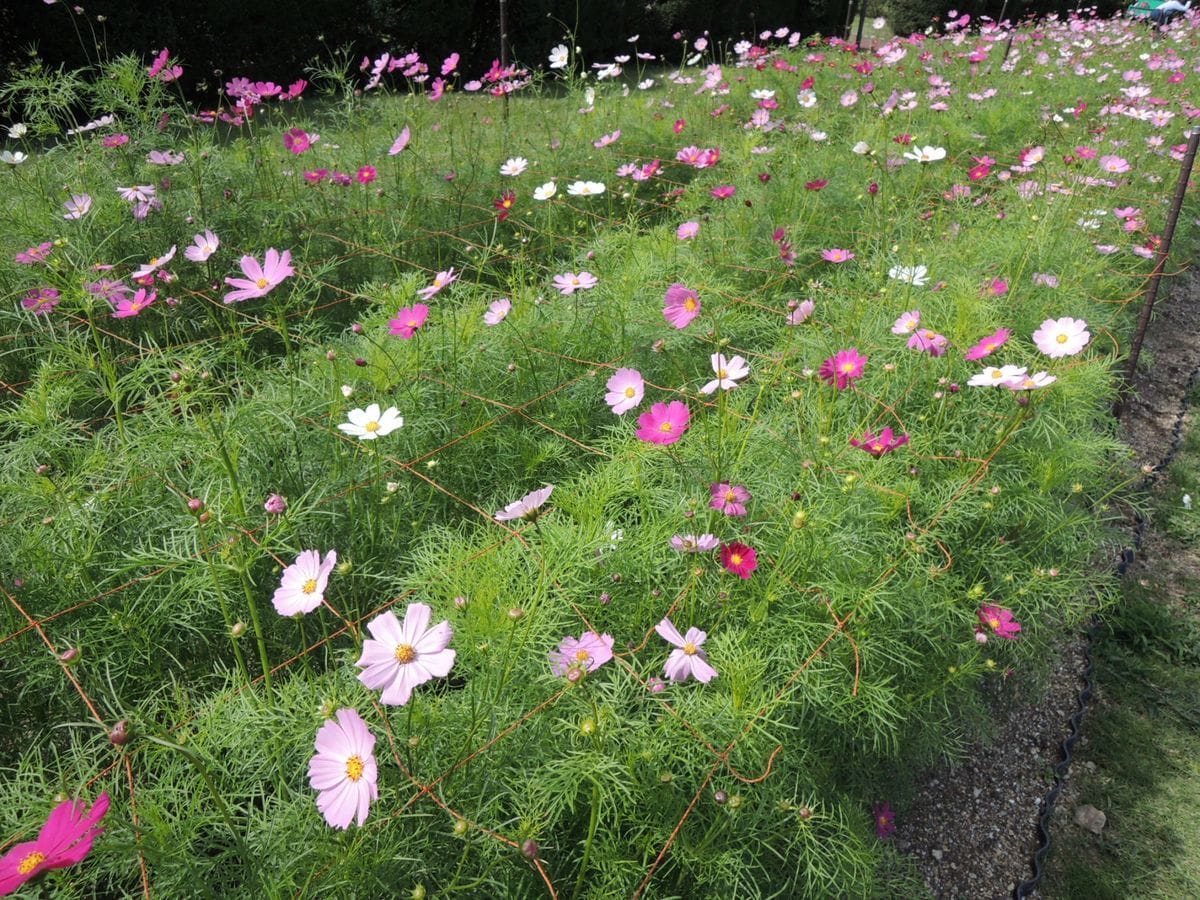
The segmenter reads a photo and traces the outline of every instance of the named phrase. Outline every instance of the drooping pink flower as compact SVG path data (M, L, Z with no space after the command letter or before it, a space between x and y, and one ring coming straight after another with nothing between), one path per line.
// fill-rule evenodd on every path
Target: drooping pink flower
M31 265L42 264L46 262L53 250L54 246L53 242L44 242L37 246L28 248L24 251L18 252L14 257L15 262L24 265Z
M336 829L346 829L353 821L361 827L368 816L370 805L378 797L377 778L377 764L373 751L376 739L357 711L351 708L339 708L334 719L327 719L317 733L315 744L316 753L310 760L308 774L311 787L318 792L317 806L328 824Z
M699 222L693 221L686 221L678 226L676 233L679 240L689 240L695 238L700 230L700 226Z
M115 318L125 318L138 316L143 309L153 304L156 298L156 292L151 291L147 294L147 289L141 287L133 297L123 296L118 299L116 309L111 315Z
M681 682L693 677L702 683L707 683L717 676L717 672L708 662L702 646L707 637L706 632L694 627L689 628L685 635L681 635L669 618L664 618L654 629L661 637L676 648L670 654L664 666L664 675L672 681Z
M488 311L483 314L484 323L490 327L498 325L507 317L511 309L512 305L511 301L506 298L501 298L491 302Z
M824 260L833 263L844 263L856 257L851 251L839 248L832 248L821 251L821 255Z
M407 146L411 138L411 132L409 127L405 126L391 146L388 152L388 156L395 156L402 152Z
M929 354L936 357L944 355L949 340L943 335L935 332L930 329L917 329L910 337L907 343L907 348L929 353Z
M838 390L844 390L855 380L863 375L868 357L860 355L856 347L852 347L838 352L823 362L818 373L820 378L828 383L836 386Z
M1012 333L1006 328L1002 328L993 334L983 338L976 344L966 351L964 358L969 361L975 361L986 357L990 355L1006 343Z
M281 253L274 248L268 248L262 265L253 257L248 255L241 257L240 266L246 278L242 279L226 277L225 283L238 289L225 295L222 301L226 304L264 296L288 277L294 274L290 250L286 250Z
M495 514L496 521L510 521L520 519L533 519L538 515L540 509L548 499L554 489L554 485L547 485L542 488L531 492L518 500L507 505Z
M410 307L401 308L397 313L397 317L389 320L389 334L398 336L406 340L411 339L415 334L425 323L429 312L429 307L424 304L418 303Z
M565 296L570 295L579 290L590 290L598 284L598 278L589 272L583 271L578 273L568 272L554 276L554 286Z
M644 379L638 370L630 368L618 368L608 380L606 384L608 391L605 396L605 400L614 414L621 415L638 406L644 397Z
M681 553L695 553L711 551L719 546L719 540L712 533L705 533L697 536L693 534L675 535L669 540L672 548Z
M1090 340L1090 334L1087 330L1087 324L1084 320L1066 317L1055 320L1050 319L1044 320L1040 328L1033 333L1032 337L1039 351L1051 358L1058 358L1074 355L1083 350Z
M386 705L406 705L415 687L435 677L446 677L453 665L457 651L447 649L453 633L449 622L444 620L430 628L431 608L423 603L408 604L403 625L390 609L374 619L366 626L374 638L364 641L362 655L355 664L363 669L357 678L370 690L382 689L380 702Z
M861 440L852 437L848 440L851 445L864 451L877 458L886 454L909 442L909 434L903 434L897 437L890 426L883 428L877 436L869 430L865 431Z
M726 199L735 195L737 190L735 186L731 185L721 185L714 188L710 191L710 195L717 199Z
M977 615L981 626L985 627L998 637L1008 640L1016 640L1022 626L1013 618L1013 614L1009 609L991 605L984 605L978 610Z
M583 633L578 639L572 636L564 637L557 650L548 652L549 659L554 674L576 680L579 676L571 677L572 670L581 673L591 673L613 658L612 650L614 639L609 633L599 635L591 631Z
M294 154L298 155L307 151L312 146L312 140L309 134L304 130L298 127L294 127L283 133L283 142L287 150Z
M37 315L47 316L60 301L60 291L54 288L42 287L31 289L22 299L22 307Z
M756 550L748 545L737 541L721 545L721 559L723 567L728 571L744 580L749 579L758 566Z
M803 323L809 319L815 310L815 302L811 299L806 299L799 302L793 310L788 315L788 325L795 326Z
M337 552L331 549L322 559L318 550L305 550L299 554L294 563L283 570L280 583L273 595L272 602L275 609L282 616L293 616L306 614L316 609L324 600L324 593L331 573L337 561Z
M655 403L650 410L639 415L637 437L642 441L658 444L672 444L679 440L690 425L690 412L686 404L680 401L672 401L668 403Z
M459 275L455 273L454 268L452 267L448 270L438 272L430 285L417 291L422 300L428 300L437 294L446 287L458 280Z
M203 234L195 234L193 240L193 246L187 247L184 252L187 259L194 262L206 262L220 246L219 238L209 229Z
M674 283L667 289L664 299L664 306L663 313L667 322L678 329L683 329L694 319L698 316L701 310L701 303L698 293L681 283Z
M889 803L885 801L873 806L873 815L877 837L883 840L891 838L896 830L895 815Z
M736 517L745 515L747 511L745 505L751 498L750 492L743 485L734 485L722 482L710 485L710 508L715 509L726 515Z
M710 394L719 389L724 390L730 390L738 387L738 381L750 375L750 368L744 358L737 354L729 360L723 354L717 353L711 356L711 364L716 378L706 383L700 390L700 394Z
M64 868L77 864L91 851L94 840L105 830L97 825L107 812L110 797L107 793L101 793L89 810L83 800L64 800L51 811L35 840L16 844L0 859L0 895L7 895L16 891L19 887L45 871Z

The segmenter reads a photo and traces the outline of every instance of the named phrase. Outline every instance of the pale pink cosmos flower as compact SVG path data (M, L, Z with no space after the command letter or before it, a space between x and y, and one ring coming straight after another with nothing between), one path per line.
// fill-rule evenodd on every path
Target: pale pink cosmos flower
M368 815L370 804L378 797L377 780L377 765L373 752L376 739L358 713L353 708L340 708L335 713L336 719L327 719L317 733L315 744L316 754L310 759L308 774L311 787L318 792L317 806L328 824L336 829L345 829L354 821L361 827Z
M907 348L929 353L931 356L939 357L945 354L948 343L948 339L943 335L928 329L921 328L913 332L907 343Z
M305 550L299 554L294 563L283 570L280 583L273 595L272 602L275 609L281 616L294 616L310 613L322 604L330 575L337 561L336 551L330 550L322 560L319 550Z
M584 271L577 273L569 272L554 276L555 287L564 295L571 295L577 290L590 290L598 284L598 278L590 273Z
M724 390L730 390L738 386L738 381L750 375L750 369L745 359L738 354L727 360L723 354L717 353L711 356L711 364L716 378L706 383L700 390L700 394L710 394L719 389Z
M795 308L789 313L787 323L791 326L796 326L801 324L808 320L815 310L815 302L811 299L806 299L803 301L799 302Z
M513 157L502 164L499 171L502 176L513 177L519 176L527 169L529 164L527 159L523 157Z
M1083 350L1090 340L1090 334L1087 330L1087 324L1084 320L1067 317L1063 317L1056 320L1052 319L1044 320L1040 328L1033 333L1032 337L1039 351L1051 358L1058 358L1074 355Z
M53 809L34 840L15 844L0 859L0 896L6 896L14 892L22 885L46 871L77 865L91 851L94 840L105 830L98 825L108 810L110 799L108 793L101 793L89 810L84 800L64 800Z
M621 135L621 131L618 129L609 134L604 135L600 138L593 142L593 146L598 149L604 148L617 141Z
M678 329L683 329L698 316L701 310L701 302L697 293L682 283L674 283L667 289L664 299L663 315L667 322Z
M453 632L448 620L443 620L430 628L431 608L423 603L408 604L403 624L390 609L366 625L373 638L364 641L361 658L354 664L364 669L357 678L370 690L383 690L379 701L385 705L406 705L415 687L436 677L446 677L453 665L457 652L448 648Z
M152 150L147 155L147 162L154 165L171 166L178 165L185 161L185 157L183 153L167 150Z
M851 251L839 248L832 248L821 251L821 255L824 260L833 263L844 263L856 257Z
M706 533L698 536L693 534L675 535L669 540L672 548L681 553L695 553L711 551L719 546L719 539L711 533Z
M919 327L921 316L920 310L914 310L904 313L896 319L891 329L891 333L898 335L904 335L913 333Z
M506 298L501 298L492 302L489 307L488 311L484 313L483 318L486 325L493 326L500 324L508 315L511 309L512 304L510 300Z
M700 226L699 222L693 221L686 221L678 226L676 233L678 240L689 240L695 238L698 234L700 230Z
M707 661L706 655L702 648L707 636L705 632L695 627L689 628L685 635L681 635L669 618L665 618L654 628L658 635L675 647L664 666L664 675L672 681L681 682L693 676L702 683L710 682L718 673Z
M149 276L172 259L175 255L177 247L175 244L170 249L161 256L153 258L147 263L144 264L131 274L131 279L135 280Z
M268 248L262 266L254 257L246 255L241 258L240 266L246 278L242 279L225 277L225 283L237 289L225 295L222 301L226 304L264 296L295 272L291 264L291 254L288 249L281 253L274 248Z
M207 261L220 245L219 238L210 230L206 230L204 234L195 234L193 240L193 246L185 248L185 256L188 260L199 263Z
M418 303L410 307L401 308L397 313L397 317L389 320L389 333L400 337L406 340L411 339L427 320L429 309L427 305Z
M572 636L564 637L557 650L549 652L548 657L555 675L571 677L572 670L582 673L591 673L613 658L612 648L615 640L609 633L599 635L591 631L583 633L578 639Z
M91 208L92 204L92 198L87 193L82 194L74 194L68 201L64 202L63 207L65 211L63 218L67 220L77 220L82 218L87 215Z
M1030 391L1046 387L1053 383L1057 380L1057 376L1050 375L1045 370L1031 375L1025 375L1007 380L1001 385L1013 391Z
M437 294L443 289L457 280L459 276L455 272L453 266L449 270L438 272L433 281L432 284L418 291L418 295L424 300L428 300Z
M405 126L400 133L392 145L388 152L388 156L395 156L402 152L407 146L411 138L411 132L409 127Z
M734 485L722 482L710 485L710 508L715 509L726 515L735 517L745 515L747 511L745 505L751 498L750 492L743 485Z
M639 415L637 437L642 441L659 444L672 444L679 440L690 426L690 412L686 404L680 401L672 401L668 403L657 403L652 405L651 409Z
M112 313L112 317L117 318L135 317L144 309L153 304L156 298L156 293L152 291L148 293L145 288L140 288L134 297L124 296L118 298L116 310Z
M1100 167L1104 172L1112 174L1121 174L1129 172L1131 168L1130 164L1122 157L1115 155L1106 155L1100 157L1098 161Z
M621 415L638 406L644 397L644 380L639 371L631 368L618 368L608 380L606 384L608 391L605 396L605 400L614 414Z
M496 521L510 521L520 519L533 519L539 514L539 510L549 498L554 489L554 485L547 485L542 488L531 492L518 500L507 505L495 514Z

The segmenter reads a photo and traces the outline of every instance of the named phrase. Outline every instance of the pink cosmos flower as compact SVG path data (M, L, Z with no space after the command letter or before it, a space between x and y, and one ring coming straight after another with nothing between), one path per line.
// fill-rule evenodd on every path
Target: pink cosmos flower
M1112 174L1121 174L1129 172L1131 168L1130 164L1123 157L1113 155L1100 156L1098 162L1100 167L1104 172Z
M455 272L453 266L449 270L438 272L433 281L432 284L418 291L418 294L422 300L429 300L443 289L456 281L459 276Z
M290 129L283 134L283 142L287 150L294 154L298 155L307 151L312 146L312 140L309 134L301 128L295 127Z
M397 317L389 320L389 333L400 337L406 340L411 339L424 324L429 312L429 307L424 304L418 303L410 307L401 308L397 313Z
M430 628L431 608L423 603L408 604L403 625L390 610L373 619L367 626L374 639L364 641L362 655L355 664L364 669L357 678L370 690L382 689L380 702L386 705L406 705L415 687L435 677L446 677L454 663L456 651L447 648L453 633L449 622L444 620Z
M512 304L510 300L506 298L501 298L492 302L489 307L488 311L484 313L483 318L486 325L490 327L500 324L507 316L511 309Z
M758 566L756 551L751 547L739 541L721 545L721 561L725 569L744 580L749 579Z
M608 391L605 396L605 400L614 414L621 415L638 406L644 397L644 380L639 371L631 368L618 368L608 380L606 384Z
M687 221L678 226L676 233L679 240L689 240L695 238L700 230L700 226L699 222L693 221Z
M917 329L911 336L907 343L907 348L929 353L936 357L944 355L948 342L946 337L929 329Z
M22 299L22 306L36 315L48 315L60 301L60 293L57 289L43 287L30 290Z
M712 533L706 533L698 536L693 534L675 535L669 540L672 548L681 553L695 553L711 551L719 546L719 540Z
M1015 621L1011 610L993 605L985 605L978 610L977 615L981 626L985 627L998 637L1008 640L1015 640L1022 627L1019 622Z
M598 149L601 149L608 146L616 141L620 138L621 134L619 129L605 135L593 142L593 146Z
M966 351L964 358L969 361L975 361L986 357L990 355L1006 343L1011 334L1010 329L1002 328L993 334L983 338L976 344Z
M711 364L716 378L706 383L700 390L700 394L710 394L719 389L724 390L730 390L738 386L737 382L750 374L750 369L745 359L738 355L727 360L723 354L718 353L711 356Z
M225 277L225 283L238 289L225 295L222 301L226 304L264 296L295 272L291 264L291 254L288 249L281 253L274 248L268 248L262 265L253 257L248 255L241 257L240 266L246 278L242 279Z
M378 798L377 779L377 765L373 752L376 739L360 715L353 708L340 708L335 713L336 719L327 719L317 733L315 744L316 754L310 759L308 775L311 787L318 792L317 806L328 824L336 829L346 829L354 820L360 827L368 816L370 804Z
M505 506L503 510L496 512L495 517L497 521L510 521L520 519L531 519L536 518L542 505L546 502L554 489L554 485L546 485Z
M885 802L873 805L873 815L877 837L883 840L891 838L896 831L895 814L891 808L889 803Z
M388 156L395 156L402 152L407 146L411 138L411 132L409 127L405 126L388 151Z
M287 509L288 505L285 497L276 493L272 493L264 503L264 509L268 514L275 515L282 515Z
M851 251L839 248L825 249L821 253L822 258L828 262L837 263L843 263L853 259L855 256Z
M896 319L891 329L891 333L898 335L912 334L920 324L921 314L919 310L913 310L904 313Z
M131 279L135 280L144 278L153 273L168 262L175 257L177 246L172 244L172 247L160 257L154 257L140 267L130 275Z
M643 441L658 444L672 444L679 440L690 425L690 413L686 404L680 401L672 401L668 403L654 403L650 410L639 415L637 437Z
M377 171L375 167L370 165L364 165L357 170L356 179L360 184L368 184L374 182L377 177Z
M823 362L818 373L820 378L828 383L836 386L838 390L844 390L855 380L863 375L868 358L859 354L855 346L838 352Z
M799 302L789 315L787 322L789 326L796 326L801 324L808 320L815 310L815 302L811 299L806 299L803 301Z
M16 844L0 859L0 895L7 895L16 891L19 887L45 871L64 868L77 864L90 852L95 838L105 830L97 826L108 810L110 797L102 792L88 811L83 800L64 800L51 811L35 840Z
M588 272L584 271L577 273L566 273L554 276L555 287L564 295L571 295L577 290L590 290L598 284L598 278Z
M1035 286L1043 286L1051 288L1057 288L1059 283L1057 276L1049 273L1035 273L1033 276L1033 282Z
M220 245L219 238L209 229L203 234L195 234L193 240L193 246L185 248L185 256L188 260L199 263L207 261Z
M877 458L888 453L909 442L909 434L903 434L898 437L894 436L893 429L889 426L882 429L878 436L869 430L865 431L861 441L853 437L849 439L849 443L855 447L861 449Z
M52 242L44 242L37 246L29 248L16 254L14 257L15 262L24 265L33 265L45 263L52 252L54 246Z
M156 293L152 291L148 293L145 288L140 288L134 297L123 296L118 299L116 309L111 316L115 318L122 318L135 317L145 308L153 304L156 298Z
M319 607L324 600L324 592L327 586L329 577L337 561L336 551L330 550L322 561L319 550L306 550L301 552L293 564L284 569L280 584L273 594L272 603L277 612L282 616L293 616L307 614Z
M510 214L516 200L516 193L511 190L507 190L502 193L501 197L493 201L494 206L498 212L497 217L500 222L506 221Z
M1033 333L1032 337L1039 351L1051 358L1058 358L1078 354L1090 342L1090 334L1087 330L1087 324L1084 320L1066 317L1055 320L1045 319L1040 328Z
M443 62L440 72L441 76L450 76L456 69L460 60L460 54L456 52L452 52Z
M707 683L717 676L717 672L708 662L702 646L707 636L705 632L695 627L689 628L685 635L681 635L669 618L665 618L654 627L659 636L675 647L670 654L664 666L664 675L672 681L681 682L693 676L702 683Z
M146 159L149 163L154 165L171 166L178 165L185 161L185 154L168 150L153 150L148 152Z
M983 293L987 296L1001 296L1007 293L1009 288L1007 283L1004 279L996 278L983 287Z
M613 658L612 650L614 639L610 634L597 635L594 631L585 632L577 639L572 636L564 637L556 651L550 651L548 655L554 674L568 677L569 680L577 680L579 674L572 678L572 670L579 673L591 673Z
M744 516L747 511L744 504L752 498L750 493L743 485L732 485L728 483L715 483L710 486L710 508L715 509L729 516Z
M118 133L105 136L102 140L102 146L110 149L122 146L128 143L130 137L126 134Z
M67 220L77 220L82 218L87 215L91 208L92 204L92 199L89 194L75 194L67 201L63 205L64 211L63 218Z
M710 191L710 195L717 199L726 199L736 195L736 187L732 185L722 185L714 188Z
M1050 375L1044 370L1030 375L1021 375L1002 381L1002 386L1014 391L1030 391L1046 387L1055 382L1058 377Z
M682 329L700 314L701 306L700 298L696 292L681 283L672 283L665 293L663 314L667 322L678 329Z

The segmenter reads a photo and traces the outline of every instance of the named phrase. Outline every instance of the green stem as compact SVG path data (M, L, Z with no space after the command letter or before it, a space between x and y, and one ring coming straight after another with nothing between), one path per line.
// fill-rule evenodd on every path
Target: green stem
M579 896L587 870L594 839L598 828L600 799L600 789L598 783L593 780L592 785L591 806L587 838L579 870L572 894L572 900Z
M97 355L98 364L105 379L109 399L113 406L115 419L120 436L123 440L125 436L124 420L121 405L115 370L100 338L95 322L93 309L89 306L88 311L88 324Z

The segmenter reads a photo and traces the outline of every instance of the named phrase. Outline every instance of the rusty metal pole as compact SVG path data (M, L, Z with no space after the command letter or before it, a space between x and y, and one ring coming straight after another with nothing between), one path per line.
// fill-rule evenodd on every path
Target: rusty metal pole
M1158 248L1158 255L1154 269L1150 277L1145 300L1134 335L1119 396L1113 407L1113 415L1120 415L1135 375L1138 361L1145 335L1156 299L1187 188L1200 142L1200 126L1191 130L1179 177L1161 242Z

